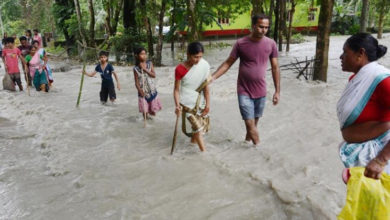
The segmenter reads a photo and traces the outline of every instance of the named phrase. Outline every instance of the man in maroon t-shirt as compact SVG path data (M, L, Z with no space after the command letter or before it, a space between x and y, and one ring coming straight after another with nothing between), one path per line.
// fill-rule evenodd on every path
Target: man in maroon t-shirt
M251 141L257 146L260 142L257 126L259 119L262 116L265 105L266 89L266 81L265 77L268 61L270 59L272 70L272 75L275 88L275 92L272 100L274 105L278 104L280 96L280 72L277 58L278 54L275 41L265 36L269 28L269 18L264 15L256 15L252 17L252 30L251 34L238 40L235 44L227 60L221 64L221 65L213 75L213 80L217 79L229 69L238 58L240 58L239 73L237 81L237 89L240 112L245 123L247 132L245 139L247 141Z

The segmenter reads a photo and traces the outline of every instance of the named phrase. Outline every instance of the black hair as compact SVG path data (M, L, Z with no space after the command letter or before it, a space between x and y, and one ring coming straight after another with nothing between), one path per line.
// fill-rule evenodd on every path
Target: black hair
M147 50L143 47L141 46L134 49L134 55L138 55L143 51L147 52L145 51Z
M202 44L201 43L196 41L197 42L192 42L188 45L187 49L187 53L190 55L195 55L201 52L203 53L204 52L204 48Z
M251 19L252 26L256 24L259 19L266 19L270 20L269 16L268 16L264 14L255 14L257 15L253 15Z
M106 51L100 51L99 53L99 57L101 56L105 56L108 57L109 55L110 54Z
M30 38L32 35L32 34L31 30L26 30L25 32L29 34Z
M138 47L134 49L134 52L136 64L137 67L140 63L140 62L138 58L138 55L143 51L147 52L145 51L147 50L143 47L142 46Z
M32 41L32 45L34 45L36 43L40 44L39 43L39 41L35 40Z
M345 43L352 51L357 52L362 48L365 49L365 52L370 62L375 61L382 57L386 54L387 50L387 47L378 44L378 41L371 34L365 33L357 33L348 38Z
M20 41L27 40L27 37L25 36L21 36L19 39Z
M39 32L39 30L37 29L33 29L34 32Z
M6 43L4 44L10 43L14 43L15 41L16 40L12 37L8 37L6 38L5 38L4 42Z

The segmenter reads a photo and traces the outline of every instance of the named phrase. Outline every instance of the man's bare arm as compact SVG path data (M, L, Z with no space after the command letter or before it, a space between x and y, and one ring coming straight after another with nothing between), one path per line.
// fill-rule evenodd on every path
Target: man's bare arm
M237 59L229 56L227 60L224 61L212 75L212 80L214 80L218 79L221 75L225 74L230 67L234 64Z

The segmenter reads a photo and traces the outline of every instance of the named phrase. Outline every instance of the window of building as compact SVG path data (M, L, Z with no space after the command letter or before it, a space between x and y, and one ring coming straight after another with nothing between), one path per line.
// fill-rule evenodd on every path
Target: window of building
M315 19L316 13L318 9L319 8L317 8L311 7L313 8L309 8L308 15L308 21L314 21Z
M230 21L229 20L231 19L227 18L218 18L218 22L221 24L230 24Z

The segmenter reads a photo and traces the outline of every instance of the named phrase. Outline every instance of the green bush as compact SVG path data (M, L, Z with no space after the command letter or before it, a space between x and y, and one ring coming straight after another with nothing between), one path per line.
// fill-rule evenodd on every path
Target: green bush
M301 33L297 33L297 34L292 35L290 41L290 43L300 43L305 42L305 40L302 34Z
M65 50L63 47L59 46L56 47L54 46L50 47L46 47L46 51L49 53L57 55L63 53Z
M348 30L348 34L352 35L358 33L359 33L360 29L360 25L358 24L354 24L350 26Z
M116 36L110 38L109 42L110 46L110 50L116 57L116 61L119 62L119 61L124 59L130 62L133 58L133 51L135 47L142 46L146 48L147 48L147 37L146 33L139 33L135 31L131 30L125 30L123 34L118 33ZM156 42L156 38L154 36L153 40L154 44Z

